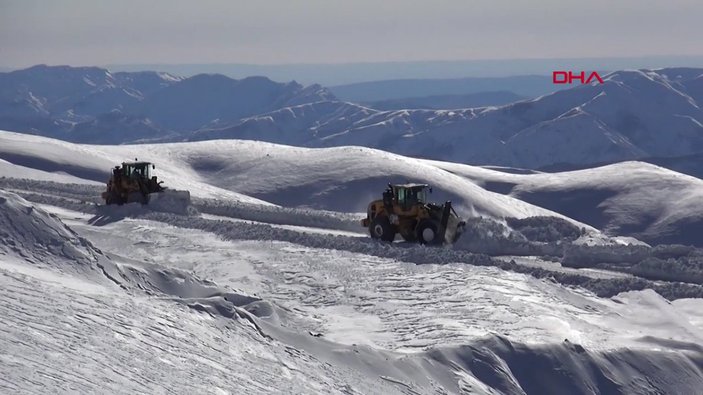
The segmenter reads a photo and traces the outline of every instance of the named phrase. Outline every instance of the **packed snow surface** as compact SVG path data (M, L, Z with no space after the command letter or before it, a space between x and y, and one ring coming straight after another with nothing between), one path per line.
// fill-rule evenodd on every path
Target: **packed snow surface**
M598 186L588 177L616 177L619 171L607 168L566 175L520 174L413 159L364 148L302 149L265 143L236 141L134 146L87 146L4 132L0 140L0 196L0 350L0 393L44 392L345 393L694 393L703 386L703 291L698 249L680 246L650 247L633 239L611 238L570 217L525 201L538 192ZM387 181L431 182L440 201L450 197L462 211L476 217L469 228L470 237L451 247L434 248L404 243L380 243L367 238L357 220L367 201L377 196ZM111 166L134 157L153 162L168 187L191 190L197 210L184 215L136 206L96 209L95 202ZM617 191L624 197L608 207L628 207L625 195L642 189L650 180L663 179L661 187L696 192L696 180L631 162L634 181ZM652 263L674 256L671 270L652 271ZM663 213L679 204L672 198L661 205ZM656 202L643 198L638 208L649 208ZM684 282L663 276L679 273ZM616 191L617 179L606 186ZM646 260L647 276L640 277Z

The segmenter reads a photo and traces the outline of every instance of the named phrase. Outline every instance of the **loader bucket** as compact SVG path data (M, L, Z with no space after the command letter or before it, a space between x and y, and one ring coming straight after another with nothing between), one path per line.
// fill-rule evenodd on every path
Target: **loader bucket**
M465 221L455 216L451 216L448 221L444 236L444 242L447 244L452 244L457 241L463 232L465 227Z
M460 218L453 211L451 202L447 201L444 205L442 216L440 223L440 230L443 234L443 244L453 244L460 236L464 229L465 221Z
M179 214L188 214L191 207L191 200L189 191L188 191L166 189L160 192L152 193L148 195L148 205L150 209L154 211L169 212Z

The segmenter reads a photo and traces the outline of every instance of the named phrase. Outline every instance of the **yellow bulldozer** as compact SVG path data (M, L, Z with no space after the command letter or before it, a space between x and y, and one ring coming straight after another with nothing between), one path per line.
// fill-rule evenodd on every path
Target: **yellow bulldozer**
M454 243L463 232L466 222L454 210L450 201L440 205L428 202L428 192L432 193L432 188L425 184L412 184L388 184L388 188L384 191L382 199L371 202L368 206L367 217L362 220L361 224L368 229L372 238L392 242L398 233L405 241L431 245L448 244Z
M106 205L121 205L131 203L140 203L144 205L154 205L158 202L162 206L169 206L177 211L183 210L190 205L190 193L186 191L179 191L168 189L162 186L163 181L158 181L156 176L152 175L151 171L155 169L155 165L150 162L140 161L136 159L132 162L124 162L119 166L115 166L112 170L112 174L107 183L107 188L101 195Z

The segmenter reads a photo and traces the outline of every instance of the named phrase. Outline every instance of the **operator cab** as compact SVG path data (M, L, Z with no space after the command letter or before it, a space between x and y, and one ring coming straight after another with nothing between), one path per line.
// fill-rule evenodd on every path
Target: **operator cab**
M151 179L151 174L150 170L156 168L153 164L149 162L122 162L122 175L126 177L142 179L147 180Z
M432 191L431 187L426 184L397 184L392 186L394 196L397 200L398 204L406 208L411 207L417 204L425 204L428 202L427 193Z

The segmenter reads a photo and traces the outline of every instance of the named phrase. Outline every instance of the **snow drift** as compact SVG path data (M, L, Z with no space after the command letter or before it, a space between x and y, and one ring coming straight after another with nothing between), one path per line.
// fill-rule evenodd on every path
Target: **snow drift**
M0 189L0 256L11 256L15 262L29 263L65 274L74 275L104 284L110 283L124 289L136 290L176 297L192 306L208 306L213 309L227 310L227 305L244 306L260 300L248 296L220 289L214 283L201 280L191 274L174 269L170 269L143 262L130 262L111 257L97 248L85 238L81 237L58 218L15 194Z
M80 237L57 218L40 209L38 209L28 202L15 194L0 190L0 252L37 264L46 264L60 260L70 262L78 266L89 266L95 263L101 253L86 240Z

